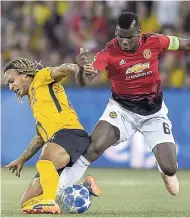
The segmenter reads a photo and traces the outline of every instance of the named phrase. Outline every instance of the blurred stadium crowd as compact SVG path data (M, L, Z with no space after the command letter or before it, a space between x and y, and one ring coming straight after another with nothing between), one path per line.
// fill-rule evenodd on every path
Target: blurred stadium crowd
M79 51L79 48L82 47L89 50L89 59L92 59L94 55L99 49L103 48L106 42L114 37L116 19L119 13L123 11L132 11L138 14L141 25L141 33L153 32L157 32L169 35L176 35L182 37L190 37L190 2L174 1L149 1L145 2L139 1L79 1L8 1L1 4L2 40L1 39L2 55L2 68L8 60L18 57L24 57L33 60L42 61L43 66L54 66L59 65L65 62L74 62L75 58ZM164 87L172 87L177 88L186 87L190 87L190 54L182 52L165 52L160 57L160 71L163 78L163 83ZM95 86L105 86L109 84L106 73L101 73L95 80L92 85ZM76 86L74 76L71 76L65 83L71 86ZM5 84L2 78L1 86L4 86Z

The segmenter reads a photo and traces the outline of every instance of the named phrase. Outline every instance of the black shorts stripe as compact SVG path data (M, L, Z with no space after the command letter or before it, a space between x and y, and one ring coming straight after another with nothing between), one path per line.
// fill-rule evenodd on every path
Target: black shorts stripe
M53 84L57 82L54 82L48 85L48 86L50 94L52 98L59 113L62 111L61 105L60 104L54 92L53 88Z

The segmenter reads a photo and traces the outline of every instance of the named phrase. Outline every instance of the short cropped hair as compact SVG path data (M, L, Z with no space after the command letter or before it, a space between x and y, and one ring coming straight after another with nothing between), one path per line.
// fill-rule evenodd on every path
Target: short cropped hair
M120 28L125 29L129 29L133 27L139 27L139 22L138 17L135 13L131 12L124 12L120 14L117 21L117 24Z

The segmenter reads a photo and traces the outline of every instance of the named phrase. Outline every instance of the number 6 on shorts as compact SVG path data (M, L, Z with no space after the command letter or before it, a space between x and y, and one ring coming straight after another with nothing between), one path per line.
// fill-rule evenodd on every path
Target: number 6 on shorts
M163 127L165 135L166 134L171 134L171 132L169 126L166 122L163 122Z

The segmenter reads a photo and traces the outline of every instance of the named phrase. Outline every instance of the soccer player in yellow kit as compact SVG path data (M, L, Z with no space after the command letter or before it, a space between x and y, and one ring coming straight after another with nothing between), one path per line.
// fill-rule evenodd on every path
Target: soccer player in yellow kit
M59 172L66 166L72 165L87 148L90 142L90 137L84 130L78 119L77 115L70 103L63 87L60 82L66 76L71 73L76 73L79 69L77 65L73 64L64 64L58 67L48 67L38 70L38 65L24 58L18 58L8 63L4 69L5 76L10 90L16 93L18 101L21 101L23 96L28 95L29 104L36 122L36 135L31 142L29 146L17 159L6 166L19 177L24 163L28 160L42 147L42 152L36 166L38 173L26 189L21 199L21 205L24 213L60 213L59 205L55 201L57 188L59 183ZM95 179L91 178L85 182L87 182L95 184ZM91 66L86 67L86 72L90 73Z

